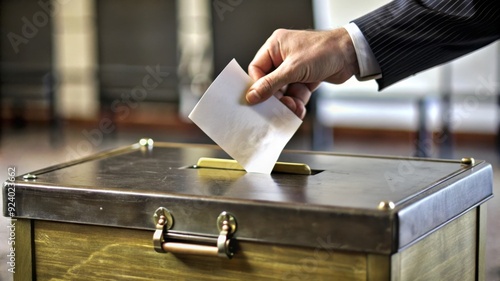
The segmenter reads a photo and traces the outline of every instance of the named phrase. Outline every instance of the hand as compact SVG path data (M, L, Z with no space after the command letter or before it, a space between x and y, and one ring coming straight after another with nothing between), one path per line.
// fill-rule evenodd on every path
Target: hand
M249 104L254 104L264 101L274 94L279 99L300 118L304 118L306 111L305 106L309 100L312 92L318 87L321 81L325 81L337 84L341 84L359 72L355 51L350 36L344 28L339 28L329 31L304 31L277 29L260 49L249 66L249 75L256 81L249 89L246 95L246 99Z

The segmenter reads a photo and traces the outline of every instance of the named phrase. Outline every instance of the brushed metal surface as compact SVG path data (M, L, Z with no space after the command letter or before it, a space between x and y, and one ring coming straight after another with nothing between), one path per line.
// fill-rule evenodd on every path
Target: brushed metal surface
M23 180L21 175L16 182L16 217L155 230L152 215L158 207L169 208L176 222L171 232L198 235L218 236L218 230L214 222L222 211L232 212L238 221L237 240L255 241L331 249L341 249L381 253L395 252L421 238L455 217L492 196L491 166L483 161L477 161L473 167L454 161L350 155L293 151L285 151L278 161L307 163L313 170L313 175L257 174L226 170L189 168L201 157L230 158L216 146L160 143L155 143L153 147L135 145L33 172L38 177L33 180ZM394 208L386 210L377 209L381 201L394 201Z

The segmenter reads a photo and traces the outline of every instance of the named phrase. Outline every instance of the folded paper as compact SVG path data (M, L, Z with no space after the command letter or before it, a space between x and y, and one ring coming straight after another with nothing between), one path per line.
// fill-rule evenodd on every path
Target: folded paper
M198 126L217 144L248 172L264 173L270 174L281 152L302 123L302 120L298 117L274 96L264 102L254 105L248 105L245 99L245 94L253 81L234 59L223 70L210 86L189 115L190 119Z

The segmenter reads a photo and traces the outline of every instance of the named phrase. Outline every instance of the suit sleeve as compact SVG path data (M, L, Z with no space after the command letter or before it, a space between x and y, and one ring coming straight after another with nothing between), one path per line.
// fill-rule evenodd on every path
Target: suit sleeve
M396 0L382 7L353 21L360 28L381 68L382 78L377 80L380 90L398 81L416 73L451 60L480 48L500 38L500 0L461 0L451 1L429 0Z

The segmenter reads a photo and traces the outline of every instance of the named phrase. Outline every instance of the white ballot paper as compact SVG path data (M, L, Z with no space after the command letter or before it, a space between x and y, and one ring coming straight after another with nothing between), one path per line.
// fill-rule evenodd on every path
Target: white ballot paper
M189 115L190 119L197 125L217 144L248 172L264 173L270 174L281 152L303 121L298 117L274 96L267 100L256 105L248 105L245 99L245 94L253 81L233 58L210 86Z

